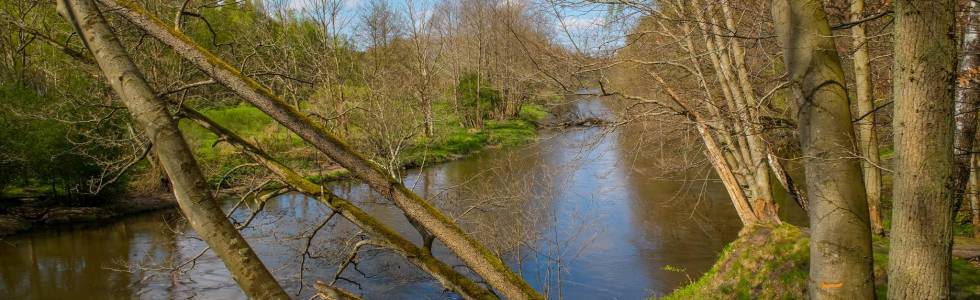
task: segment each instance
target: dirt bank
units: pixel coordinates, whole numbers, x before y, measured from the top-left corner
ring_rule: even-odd
[[[4,236],[27,231],[36,228],[69,224],[102,221],[143,212],[176,207],[176,202],[172,194],[162,192],[146,195],[126,195],[102,203],[85,206],[68,206],[49,199],[32,198],[12,199],[4,199],[0,211],[0,236]]]

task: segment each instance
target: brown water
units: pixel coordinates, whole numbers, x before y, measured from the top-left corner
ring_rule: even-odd
[[[650,142],[648,125],[633,125],[614,130],[592,128],[542,134],[541,142],[514,150],[488,150],[469,158],[412,171],[405,178],[405,183],[448,212],[464,227],[494,249],[503,252],[506,260],[540,291],[555,299],[638,299],[667,293],[699,276],[709,268],[724,245],[734,239],[741,225],[724,191],[703,166],[679,173],[665,170],[701,160],[695,147]],[[101,225],[79,225],[6,238],[0,241],[0,299],[235,299],[244,298],[219,260],[208,252],[175,274],[172,268],[199,255],[204,245],[173,211],[140,215]],[[303,264],[306,238],[329,212],[326,208],[300,195],[287,195],[272,200],[243,233],[268,266],[296,299],[307,299],[313,294],[309,286],[316,280],[330,280],[347,246],[363,237],[345,220],[334,218],[317,235]],[[359,272],[348,268],[340,285],[372,299],[442,299],[455,297],[398,256],[383,250],[367,249],[360,254]],[[332,188],[415,240],[418,236],[399,212],[359,183],[337,183]],[[581,114],[606,114],[604,107],[595,101],[574,104]],[[247,219],[250,210],[244,208],[234,215],[240,221]],[[436,243],[436,255],[456,261]]]

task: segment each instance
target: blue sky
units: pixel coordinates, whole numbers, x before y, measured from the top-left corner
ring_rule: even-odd
[[[569,6],[551,6],[550,3],[562,1],[548,0],[498,0],[502,3],[509,1],[519,1],[527,3],[552,19],[552,28],[559,43],[568,47],[590,52],[605,50],[620,45],[622,30],[615,26],[606,26],[608,8],[606,5],[584,4]],[[364,11],[369,2],[368,0],[341,0],[343,7],[343,19],[345,23],[341,32],[352,33],[357,25],[359,17]],[[436,1],[430,0],[387,0],[391,7],[404,13],[408,11],[408,5],[412,2],[419,14],[427,14],[427,9]],[[295,11],[302,11],[312,5],[310,0],[289,0],[288,7]],[[567,1],[572,2],[583,3],[581,0]]]

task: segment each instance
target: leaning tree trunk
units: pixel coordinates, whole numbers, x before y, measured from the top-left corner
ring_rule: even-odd
[[[880,210],[881,186],[880,160],[876,130],[875,106],[873,96],[873,88],[871,78],[870,62],[866,36],[863,24],[856,24],[852,29],[854,53],[853,58],[857,107],[857,115],[860,119],[856,125],[858,129],[858,147],[863,158],[862,163],[865,187],[869,209],[872,232],[878,235],[884,235],[884,229],[882,225],[882,215]],[[851,22],[857,22],[863,18],[865,0],[852,0],[850,8],[850,18]]]
[[[171,181],[179,207],[193,228],[225,264],[233,277],[248,297],[255,299],[290,299],[240,234],[228,220],[208,190],[206,181],[179,130],[176,123],[168,112],[165,103],[157,97],[110,28],[92,0],[58,0],[59,10],[74,27],[94,57],[112,88],[124,103],[152,141],[154,150]]]
[[[151,36],[174,49],[178,54],[223,85],[298,135],[367,184],[375,191],[398,206],[408,218],[428,230],[489,284],[510,299],[543,299],[541,295],[505,265],[499,257],[463,231],[448,217],[388,174],[377,165],[353,150],[346,144],[306,117],[294,107],[287,104],[269,88],[243,75],[235,68],[196,44],[189,38],[167,26],[161,21],[142,12],[139,6],[128,0],[99,0]]]
[[[951,0],[924,1],[900,0],[895,4],[895,63],[893,73],[895,108],[894,130],[896,154],[889,266],[889,299],[949,299],[950,286],[950,266],[952,238],[953,176],[954,97],[956,66],[955,2]]]
[[[257,146],[247,141],[209,118],[203,114],[186,106],[181,106],[184,116],[212,132],[222,140],[237,148],[277,176],[286,184],[298,191],[318,200],[338,213],[367,233],[375,243],[396,251],[417,266],[431,275],[446,288],[457,293],[467,299],[498,299],[493,293],[438,259],[426,248],[420,248],[390,227],[368,214],[348,200],[340,197],[303,177],[288,167],[277,161]]]
[[[812,229],[810,247],[809,296],[813,299],[872,299],[874,295],[870,225],[860,162],[855,158],[854,133],[843,71],[830,28],[820,0],[773,0],[772,11],[775,27],[799,107],[799,123],[802,149],[805,160],[806,181],[810,204],[809,216]]]
[[[955,174],[954,199],[956,209],[965,196],[966,185],[970,175],[971,155],[970,149],[973,149],[977,127],[977,109],[980,102],[980,87],[976,85],[979,76],[980,58],[977,57],[980,50],[980,40],[977,35],[980,34],[980,7],[974,1],[970,1],[970,10],[967,16],[962,37],[961,55],[959,69],[959,88],[956,94],[956,129],[954,141]]]

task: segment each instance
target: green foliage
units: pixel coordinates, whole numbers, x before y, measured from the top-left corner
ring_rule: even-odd
[[[0,113],[0,168],[0,193],[6,186],[16,186],[22,196],[41,194],[64,196],[75,196],[85,188],[89,179],[100,174],[101,170],[91,159],[80,155],[72,149],[79,147],[68,140],[70,136],[68,125],[54,120],[30,117],[22,113],[35,113],[37,109],[43,109],[46,103],[52,103],[56,100],[47,98],[37,90],[30,87],[16,84],[0,84],[0,99],[6,99]],[[111,148],[102,151],[110,152]]]
[[[478,73],[468,72],[461,75],[457,87],[460,104],[468,111],[467,118],[476,118],[478,113],[482,117],[487,117],[502,101],[500,94],[485,78],[481,78]]]

